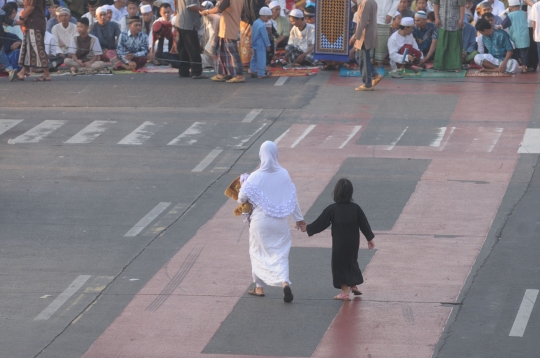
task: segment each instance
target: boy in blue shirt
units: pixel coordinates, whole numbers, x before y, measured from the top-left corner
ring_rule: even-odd
[[[270,51],[270,41],[266,27],[266,22],[270,20],[273,12],[267,7],[262,7],[259,12],[260,17],[252,24],[252,46],[253,54],[250,63],[250,72],[252,77],[263,78],[269,77],[266,71],[267,50]]]
[[[476,30],[482,35],[482,41],[489,54],[479,54],[474,57],[475,63],[483,67],[483,71],[490,72],[511,73],[515,73],[517,66],[517,61],[512,59],[513,51],[514,49],[509,36],[504,30],[494,30],[488,20],[484,19],[479,19],[475,26]]]
[[[509,5],[507,17],[502,21],[502,28],[508,31],[509,36],[515,45],[514,56],[512,57],[519,61],[521,61],[522,73],[527,73],[527,63],[528,51],[530,43],[527,14],[520,9],[521,5],[520,0],[508,0]]]

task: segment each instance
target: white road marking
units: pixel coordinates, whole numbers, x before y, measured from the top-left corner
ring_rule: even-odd
[[[286,77],[279,77],[275,84],[275,86],[281,86],[285,83],[288,78],[288,77],[284,76]]]
[[[519,148],[518,153],[540,153],[540,128],[527,128],[525,132],[524,137]]]
[[[243,118],[242,122],[252,122],[256,117],[258,115],[262,112],[262,109],[253,109],[252,111],[248,113],[244,119]]]
[[[527,289],[524,296],[513,325],[510,332],[509,336],[514,337],[523,337],[525,330],[527,325],[535,303],[539,290]]]
[[[214,149],[193,169],[192,168],[192,172],[202,172],[223,150],[221,149]]]
[[[439,147],[441,151],[444,149],[453,133],[455,131],[456,127],[451,127],[448,135],[444,141],[444,143]]]
[[[18,124],[24,120],[18,120],[6,119],[4,120],[0,120],[0,135],[4,133]]]
[[[12,140],[10,143],[36,143],[59,128],[64,125],[68,121],[58,120],[45,120],[40,124],[21,135]]]
[[[149,129],[157,125],[153,122],[149,121],[145,121],[145,122],[124,138],[117,144],[124,145],[140,145],[152,136],[156,132]]]
[[[261,130],[267,125],[265,122],[264,124],[255,130],[256,131],[243,137],[234,137],[234,139],[240,139],[239,145],[238,143],[236,146],[236,147],[240,147],[244,145],[247,142]]]
[[[392,150],[399,141],[403,136],[407,130],[408,128],[408,126],[405,127],[405,128],[398,137],[386,150]]]
[[[127,237],[134,237],[138,235],[142,230],[159,216],[164,210],[168,208],[171,204],[170,202],[161,202],[153,209],[128,231],[124,236]]]
[[[84,128],[72,137],[65,142],[69,144],[81,144],[90,143],[98,137],[103,132],[108,129],[108,125],[116,123],[116,121],[94,121]]]
[[[276,145],[289,133],[290,129],[290,128],[288,129],[277,138],[274,141],[274,142]]]
[[[177,145],[182,144],[191,145],[197,142],[199,140],[192,138],[192,137],[201,133],[202,129],[201,127],[206,123],[204,122],[194,122],[190,127],[177,137],[171,141],[168,145]]]
[[[434,139],[430,145],[432,147],[439,147],[441,143],[442,139],[443,139],[447,129],[447,127],[440,127],[438,131],[438,134],[436,139]]]
[[[293,148],[301,142],[316,126],[317,125],[310,125],[303,133],[291,146],[291,148]]]
[[[363,126],[354,126],[353,130],[352,131],[347,138],[338,148],[341,149],[355,136],[362,127]]]
[[[44,309],[34,320],[46,320],[50,318],[67,300],[81,288],[91,276],[89,275],[80,275],[73,281],[67,289],[63,292]]]
[[[479,127],[477,136],[473,140],[473,141],[467,149],[466,152],[492,152],[496,144],[500,138],[502,133],[504,129],[499,127],[493,128]]]

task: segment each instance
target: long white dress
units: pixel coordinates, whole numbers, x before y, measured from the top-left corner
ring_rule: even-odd
[[[250,175],[247,181],[243,184],[239,194],[239,202],[243,203],[247,201],[254,205],[249,232],[249,251],[251,260],[253,280],[257,283],[261,281],[270,286],[281,286],[283,282],[290,283],[289,276],[289,262],[288,258],[291,245],[291,236],[288,217],[292,216],[295,221],[302,221],[303,217],[296,196],[296,190],[287,171],[277,163],[277,148],[274,143],[266,141],[261,147],[261,168]]]

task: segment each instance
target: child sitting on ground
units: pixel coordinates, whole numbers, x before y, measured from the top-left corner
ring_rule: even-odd
[[[368,241],[368,249],[375,248],[374,236],[363,210],[352,200],[353,188],[352,184],[348,179],[342,178],[336,184],[333,193],[334,204],[329,205],[314,222],[308,225],[300,226],[301,230],[310,236],[322,232],[331,225],[332,245],[332,258],[331,263],[334,288],[341,289],[341,293],[334,297],[334,299],[346,301],[350,301],[349,286],[353,295],[362,295],[357,286],[364,282],[358,263],[358,254],[360,237],[359,229]]]

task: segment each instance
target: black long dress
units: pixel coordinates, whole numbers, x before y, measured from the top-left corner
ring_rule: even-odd
[[[352,286],[362,284],[364,280],[358,264],[358,257],[360,230],[369,242],[374,236],[363,210],[356,203],[350,202],[341,202],[329,205],[315,221],[307,226],[307,232],[309,236],[322,232],[331,225],[332,245],[332,257],[331,264],[333,279],[333,284],[335,288],[341,288],[342,285]]]

